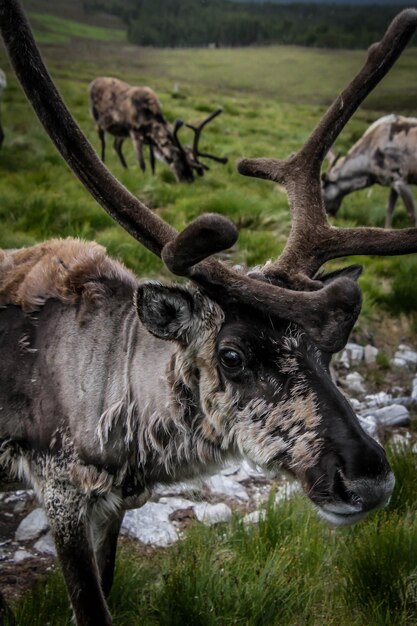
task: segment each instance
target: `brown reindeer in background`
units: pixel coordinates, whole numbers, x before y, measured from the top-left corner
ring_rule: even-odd
[[[114,148],[123,166],[128,168],[122,152],[122,146],[125,139],[130,137],[142,172],[146,169],[143,146],[148,145],[152,173],[155,173],[155,156],[167,164],[180,182],[193,182],[195,173],[201,176],[209,169],[207,165],[201,162],[199,158],[208,158],[223,164],[227,163],[227,158],[217,157],[211,154],[200,152],[199,142],[203,128],[222,112],[221,108],[216,110],[197,126],[186,124],[194,133],[194,140],[192,148],[182,145],[177,132],[184,124],[179,119],[172,128],[163,115],[160,104],[154,91],[148,87],[133,87],[119,79],[108,77],[98,77],[89,85],[90,108],[101,143],[102,160],[105,161],[105,132],[114,135]]]
[[[320,168],[326,153],[361,102],[389,70],[417,28],[417,10],[403,11],[393,22],[381,42],[372,47],[364,67],[331,106],[302,148],[286,160],[245,158],[238,164],[239,173],[275,181],[286,186],[292,213],[292,228],[283,253],[274,261],[252,272],[230,268],[212,255],[235,244],[238,230],[221,215],[200,215],[180,234],[129,192],[110,174],[76,125],[48,75],[17,0],[0,0],[0,27],[13,67],[42,123],[70,167],[105,210],[136,239],[161,258],[170,271],[191,281],[187,286],[140,280],[95,243],[57,239],[26,249],[0,252],[0,481],[23,479],[33,486],[48,515],[58,555],[78,626],[111,626],[106,599],[112,584],[117,537],[125,508],[141,506],[156,483],[171,483],[212,471],[230,459],[244,457],[275,474],[283,467],[297,477],[321,516],[335,525],[352,523],[387,503],[395,482],[383,449],[363,431],[350,405],[331,380],[329,369],[330,356],[344,346],[361,308],[361,292],[356,282],[361,268],[355,265],[327,274],[318,272],[327,260],[354,254],[404,254],[417,251],[417,230],[337,229],[328,224],[321,195]]]
[[[391,228],[393,213],[398,197],[402,198],[412,225],[417,227],[417,212],[412,192],[409,186],[417,184],[417,118],[400,116],[391,114],[383,117],[374,122],[348,152],[346,156],[340,158],[330,153],[330,164],[326,173],[322,175],[323,192],[326,211],[331,215],[335,215],[341,204],[343,197],[351,192],[377,184],[390,187],[390,192],[386,214],[385,227]]]

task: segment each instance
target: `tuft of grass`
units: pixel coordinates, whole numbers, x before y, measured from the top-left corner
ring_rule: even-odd
[[[44,626],[70,626],[72,613],[67,595],[64,581],[61,572],[55,569],[49,575],[46,581],[39,581],[25,598],[12,608],[18,625]]]
[[[375,624],[406,624],[411,617],[416,617],[417,567],[417,528],[414,523],[414,514],[402,516],[392,512],[388,513],[384,512],[349,534],[351,544],[348,549],[341,550],[340,567],[345,571],[345,581],[344,598],[346,603],[353,611],[361,614],[364,623]]]

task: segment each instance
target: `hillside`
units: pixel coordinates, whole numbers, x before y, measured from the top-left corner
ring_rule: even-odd
[[[196,2],[192,0],[73,0],[61,0],[51,3],[46,0],[22,0],[34,23],[39,42],[52,43],[77,38],[119,42],[126,40],[138,45],[162,47],[188,47],[215,46],[219,47],[285,44],[327,48],[366,48],[377,39],[403,2],[399,0],[388,2],[381,0],[377,11],[370,11],[368,1],[345,4],[338,2],[264,2],[260,0],[211,0],[207,2]]]
[[[23,0],[23,4],[30,17],[38,41],[42,43],[52,43],[63,42],[79,38],[93,40],[113,42],[121,42],[126,40],[126,26],[118,17],[107,12],[97,10],[93,11],[87,10],[85,4],[82,0],[58,0],[52,3],[47,0]]]

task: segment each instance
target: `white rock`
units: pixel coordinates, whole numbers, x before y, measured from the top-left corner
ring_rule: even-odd
[[[17,529],[15,535],[15,541],[27,541],[36,539],[43,534],[49,529],[49,524],[45,513],[42,508],[36,508],[27,516],[22,520]]]
[[[398,351],[395,353],[394,358],[399,358],[405,361],[410,364],[417,364],[417,352],[408,346],[403,344],[398,346]]]
[[[406,360],[398,356],[394,356],[394,357],[390,362],[394,367],[398,367],[402,368],[407,366],[408,364]]]
[[[164,496],[160,498],[158,504],[161,504],[168,508],[169,510],[168,514],[166,520],[170,514],[175,511],[180,510],[186,509],[194,506],[194,502],[185,498]]]
[[[194,504],[194,510],[197,520],[208,526],[229,521],[232,516],[232,512],[229,506],[223,503],[214,504],[204,503],[197,504]]]
[[[346,376],[345,380],[345,384],[347,388],[351,391],[359,393],[365,393],[365,389],[363,385],[363,377],[357,372],[352,372]]]
[[[243,521],[245,525],[255,524],[259,523],[260,520],[264,521],[266,517],[266,511],[264,510],[256,510],[244,516]]]
[[[51,533],[47,533],[47,534],[40,538],[33,546],[36,551],[40,553],[52,556],[56,556],[56,550],[53,538]]]
[[[348,342],[345,347],[345,349],[348,353],[352,362],[359,362],[363,360],[364,356],[364,348],[360,345],[352,342]]]
[[[399,343],[398,350],[402,352],[413,351],[413,348],[407,344],[400,344]]]
[[[394,404],[389,406],[382,408],[374,410],[372,414],[380,425],[387,426],[391,426],[408,425],[410,421],[410,415],[408,410],[405,406],[401,405]]]
[[[363,416],[358,415],[358,417],[360,424],[363,429],[368,434],[373,438],[379,443],[378,432],[378,423],[376,419],[373,415]]]
[[[365,396],[365,405],[370,408],[377,407],[385,406],[393,404],[392,395],[383,391],[375,394],[370,394]]]
[[[360,410],[361,406],[362,408],[362,403],[358,400],[355,398],[349,398],[349,402],[354,410]]]
[[[343,351],[339,353],[337,360],[338,363],[343,366],[347,369],[350,369],[350,361],[349,354],[347,350],[343,350]]]
[[[369,344],[365,346],[364,351],[364,359],[366,364],[369,365],[374,364],[376,361],[379,351],[377,348]]]
[[[124,517],[122,528],[130,534],[144,543],[150,545],[166,547],[172,544],[178,540],[178,534],[174,526],[169,520],[169,515],[175,510],[168,505],[152,502],[148,502],[139,509],[132,510],[127,512]]]
[[[415,400],[417,400],[417,377],[414,377],[412,383],[412,388],[411,397]]]
[[[249,496],[246,490],[235,480],[229,477],[220,474],[216,474],[205,481],[204,483],[210,491],[219,494],[224,495],[228,497],[245,501],[249,501]]]
[[[29,558],[31,558],[34,556],[29,552],[25,550],[21,549],[15,552],[13,556],[13,560],[15,563],[19,563]]]

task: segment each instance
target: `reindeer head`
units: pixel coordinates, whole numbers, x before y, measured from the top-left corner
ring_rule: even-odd
[[[362,156],[356,161],[353,167],[349,167],[346,157],[338,158],[329,166],[328,171],[322,174],[322,190],[325,209],[328,215],[334,216],[340,208],[343,198],[352,192],[368,187],[372,182],[366,157]],[[363,162],[363,170],[361,171],[361,167],[360,158]]]
[[[199,176],[203,176],[205,172],[209,170],[209,166],[201,161],[200,158],[210,159],[222,164],[226,164],[229,160],[225,157],[218,157],[210,153],[200,151],[199,144],[203,129],[214,119],[222,113],[222,109],[218,108],[201,122],[196,126],[188,123],[186,124],[181,120],[177,120],[172,130],[169,130],[171,153],[169,160],[164,159],[171,167],[178,181],[183,182],[193,182],[195,173]],[[184,146],[181,142],[179,136],[179,131],[184,125],[193,131],[194,137],[192,146]]]
[[[213,255],[234,245],[238,231],[224,216],[203,214],[179,234],[121,186],[99,160],[63,104],[44,67],[26,23],[15,0],[0,4],[0,18],[3,34],[13,64],[31,102],[58,149],[98,202],[132,235],[160,257],[174,274],[187,277],[196,287],[163,286],[149,282],[140,287],[136,297],[139,315],[146,328],[159,338],[177,343],[179,399],[184,393],[184,428],[192,424],[199,432],[198,446],[233,453],[240,453],[268,470],[285,467],[300,479],[305,491],[325,518],[335,523],[348,523],[385,504],[395,483],[383,450],[361,428],[349,404],[330,379],[328,367],[331,355],[344,346],[361,307],[361,294],[356,282],[361,269],[355,266],[330,274],[318,274],[320,267],[330,259],[353,254],[403,254],[417,251],[417,228],[398,231],[371,228],[339,229],[328,225],[321,194],[320,169],[324,156],[360,103],[389,70],[417,28],[417,10],[403,11],[393,22],[381,42],[371,47],[365,66],[331,106],[300,151],[285,161],[273,159],[242,159],[237,166],[241,174],[272,180],[286,186],[293,220],[285,250],[277,260],[254,272],[239,272],[218,261]]]

